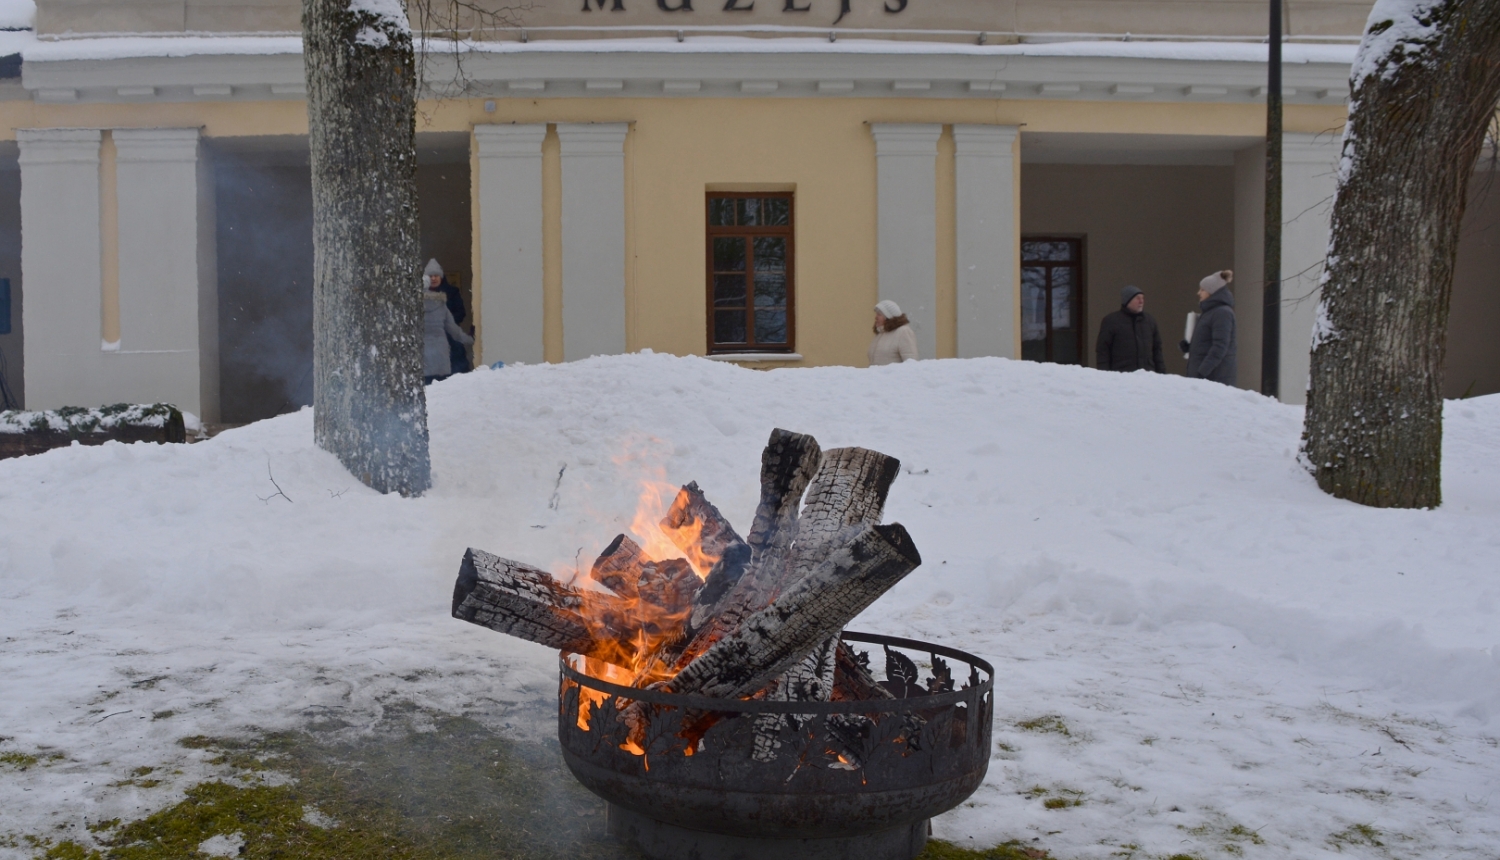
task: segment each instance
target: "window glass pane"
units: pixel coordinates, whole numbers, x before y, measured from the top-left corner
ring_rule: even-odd
[[[763,223],[767,226],[788,226],[790,222],[790,200],[785,198],[765,198],[763,202]]]
[[[1058,261],[1063,262],[1074,262],[1076,242],[1064,240],[1050,241],[1027,240],[1022,242],[1022,253],[1023,261],[1030,262]]]
[[[714,339],[716,343],[723,344],[746,343],[746,313],[742,310],[719,310],[714,313]]]
[[[760,307],[786,307],[786,239],[782,237],[758,237],[754,239],[754,274],[755,306]]]
[[[1073,328],[1074,289],[1074,270],[1068,267],[1054,267],[1052,271],[1051,310],[1051,325],[1054,330]]]
[[[1022,271],[1022,328],[1023,342],[1044,342],[1046,337],[1046,269],[1039,267],[1025,267]]]
[[[760,219],[761,201],[756,198],[740,198],[736,200],[738,221],[738,226],[758,226],[762,223]]]
[[[755,327],[756,343],[761,344],[780,344],[786,342],[786,312],[783,308],[778,310],[755,310]]]
[[[1052,362],[1066,364],[1079,364],[1078,339],[1077,331],[1071,330],[1054,330],[1052,344]]]
[[[714,279],[714,301],[716,307],[736,307],[743,308],[746,302],[746,280],[744,276],[739,274],[715,274]]]
[[[734,226],[734,200],[730,198],[709,198],[709,226]]]
[[[713,252],[714,256],[713,267],[716,272],[745,271],[745,264],[746,240],[741,237],[716,237],[713,241]]]

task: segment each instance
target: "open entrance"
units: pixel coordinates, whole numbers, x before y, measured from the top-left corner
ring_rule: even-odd
[[[1023,133],[1021,182],[1023,358],[1094,366],[1094,345],[1103,317],[1119,308],[1122,287],[1136,286],[1146,293],[1146,309],[1159,324],[1168,372],[1184,373],[1186,362],[1177,348],[1186,314],[1197,308],[1196,285],[1206,273],[1235,266],[1235,152],[1256,142],[1254,138],[1169,135]],[[1247,366],[1243,331],[1240,366]]]
[[[212,145],[217,197],[217,243],[220,328],[221,416],[225,424],[244,424],[313,404],[312,194],[306,137],[270,136],[214,139]],[[436,257],[463,297],[465,309],[473,308],[468,275],[471,241],[467,134],[418,135],[418,183],[422,262]]]
[[[24,404],[24,347],[22,325],[22,313],[20,179],[17,144],[13,141],[0,142],[0,409],[21,409]]]

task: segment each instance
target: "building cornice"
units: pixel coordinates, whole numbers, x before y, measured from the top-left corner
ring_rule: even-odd
[[[675,50],[611,50],[576,42],[548,45],[545,50],[477,50],[463,53],[460,65],[451,54],[428,54],[429,96],[450,97],[806,98],[831,97],[1254,103],[1264,101],[1265,64],[1247,58],[1246,46],[1173,46],[1161,56],[1117,56],[1118,48],[1058,50],[1043,55],[934,45],[930,51],[906,42],[888,51],[866,45],[857,50]],[[24,87],[36,100],[59,103],[302,99],[305,94],[301,54],[282,52],[119,57],[103,59],[40,59],[28,55],[21,72]],[[1343,104],[1348,94],[1348,63],[1316,58],[1284,65],[1283,79],[1287,104]]]

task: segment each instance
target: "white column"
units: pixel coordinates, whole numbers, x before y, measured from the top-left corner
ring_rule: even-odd
[[[620,354],[626,351],[625,306],[625,263],[624,143],[629,123],[557,124],[560,145],[561,171],[562,270],[564,359],[570,361],[597,355]]]
[[[544,361],[542,145],[546,132],[546,124],[496,124],[474,126],[478,171],[480,266],[475,288],[480,292],[476,325],[482,337],[486,361],[540,363]],[[623,190],[620,207],[623,218]]]
[[[101,133],[98,129],[17,129],[21,175],[22,257],[23,309],[26,404],[30,409],[51,409],[68,405],[95,406],[109,402],[108,386],[101,368],[101,327],[100,159]]]
[[[957,289],[957,357],[964,358],[987,356],[1018,358],[1019,244],[1018,126],[982,125],[955,125],[956,237]]]
[[[1234,273],[1233,293],[1236,301],[1238,387],[1257,391],[1261,389],[1264,283],[1265,145],[1261,143],[1236,152],[1234,158]],[[1164,334],[1164,343],[1176,344],[1177,333],[1170,339]]]
[[[213,264],[213,235],[203,227],[213,225],[211,176],[200,162],[199,129],[115,129],[119,243],[120,349],[111,359],[116,365],[118,398],[138,402],[165,401],[210,420],[217,420],[217,284]]]
[[[938,124],[872,123],[870,127],[876,143],[877,167],[877,241],[879,298],[895,300],[910,320],[917,337],[919,357],[929,359],[935,357],[936,253],[936,167],[937,145],[943,127]]]
[[[1280,366],[1279,393],[1283,403],[1305,404],[1310,368],[1311,335],[1319,296],[1319,286],[1328,247],[1332,206],[1341,138],[1336,134],[1285,133],[1283,138],[1282,255]]]

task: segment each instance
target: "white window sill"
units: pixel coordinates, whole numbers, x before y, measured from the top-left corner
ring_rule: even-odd
[[[704,357],[714,361],[737,362],[773,362],[782,363],[803,361],[803,356],[796,353],[733,353],[729,354],[712,354]]]

